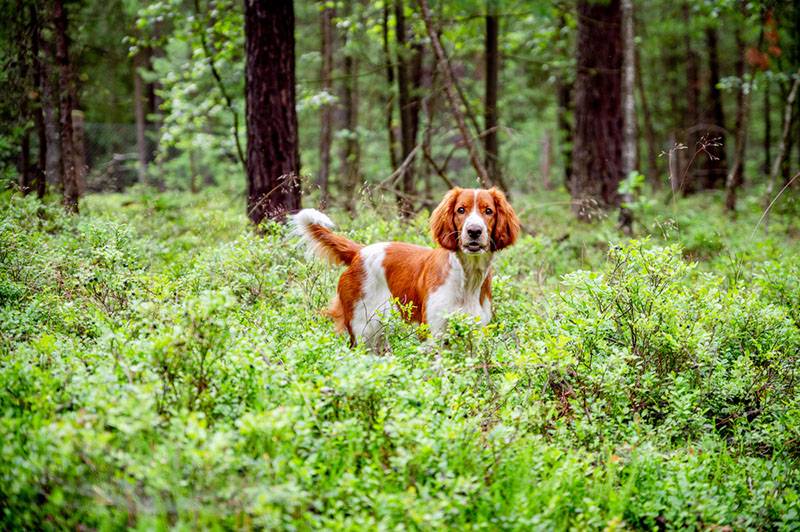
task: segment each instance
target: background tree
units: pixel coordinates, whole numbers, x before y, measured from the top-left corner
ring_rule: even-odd
[[[63,199],[65,208],[69,211],[78,213],[79,207],[79,196],[78,169],[76,165],[76,156],[73,131],[73,101],[71,97],[73,80],[72,67],[69,59],[68,40],[68,18],[62,0],[54,0],[52,13],[55,32],[56,50],[59,77],[60,138],[62,161]]]
[[[622,159],[623,138],[622,91],[622,69],[623,55],[620,0],[612,0],[604,3],[582,0],[578,2],[577,70],[575,88],[575,127],[572,175],[569,188],[573,199],[573,210],[580,219],[588,220],[594,216],[594,205],[604,208],[619,206],[618,186],[623,176]]]
[[[256,0],[246,0],[245,5],[245,33],[246,55],[245,82],[247,133],[247,214],[254,224],[259,225],[265,218],[283,220],[287,214],[300,208],[299,158],[295,104],[294,12],[291,0],[277,2],[267,5]]]

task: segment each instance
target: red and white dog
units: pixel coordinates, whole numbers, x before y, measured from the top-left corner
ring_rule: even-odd
[[[491,320],[491,262],[493,253],[513,244],[521,230],[518,217],[502,192],[496,189],[467,189],[453,188],[431,214],[430,225],[434,239],[441,247],[432,249],[411,244],[394,242],[363,246],[331,231],[333,223],[325,214],[313,209],[303,209],[293,216],[294,232],[303,238],[310,251],[332,263],[348,266],[339,281],[337,293],[328,311],[340,332],[347,332],[353,345],[361,338],[375,348],[381,339],[380,316],[389,311],[394,297],[402,304],[413,303],[409,320],[428,324],[434,334],[444,329],[447,315],[455,311],[461,311],[479,318],[484,325]]]

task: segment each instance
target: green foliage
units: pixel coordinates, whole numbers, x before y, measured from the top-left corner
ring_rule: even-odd
[[[796,378],[800,353],[800,253],[785,228],[790,221],[775,214],[768,235],[753,243],[746,238],[759,214],[743,212],[738,222],[725,221],[720,211],[686,209],[677,220],[665,207],[654,207],[638,226],[649,238],[607,245],[614,220],[591,226],[570,223],[561,195],[514,198],[525,222],[539,232],[495,257],[495,321],[483,329],[467,316],[454,317],[444,338],[432,339],[394,314],[384,317],[392,352],[379,356],[348,345],[319,314],[334,291],[338,270],[306,259],[281,225],[267,225],[258,237],[247,226],[237,198],[212,189],[198,195],[158,194],[140,187],[127,195],[88,196],[80,217],[66,217],[59,207],[17,197],[3,197],[0,222],[0,525],[4,528],[293,528],[502,528],[506,529],[669,528],[793,529],[798,523],[800,400]],[[403,226],[366,207],[355,221],[344,221],[342,232],[363,243],[394,238],[428,245],[425,214]],[[688,252],[699,218],[716,230],[716,251]]]

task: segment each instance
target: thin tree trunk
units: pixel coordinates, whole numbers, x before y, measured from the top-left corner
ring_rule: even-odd
[[[549,130],[545,130],[540,145],[540,164],[539,166],[543,189],[547,190],[552,190],[553,186],[550,179],[553,155],[551,135]]]
[[[727,166],[725,128],[725,120],[722,101],[722,95],[718,86],[720,82],[720,72],[718,42],[718,33],[716,27],[710,27],[705,30],[709,62],[709,69],[708,88],[713,125],[719,128],[710,135],[718,139],[720,146],[711,146],[707,148],[713,154],[714,158],[709,157],[704,165],[704,174],[703,188],[708,189],[720,188],[725,182],[727,171]]]
[[[587,0],[580,0],[578,5],[577,68],[575,91],[575,134],[571,188],[573,200],[573,210],[579,219],[586,221],[594,218],[594,207],[610,208],[619,206],[620,200],[618,189],[623,172],[622,163],[622,150],[624,141],[622,103],[622,79],[623,53],[620,0],[611,0],[603,4]]]
[[[42,89],[43,67],[40,53],[41,43],[41,27],[36,4],[29,4],[28,8],[31,26],[31,52],[33,59],[33,89],[38,92],[37,101],[33,111],[35,128],[38,136],[38,162],[35,174],[35,186],[38,198],[42,200],[46,191],[45,172],[47,161],[47,152],[48,148],[46,131],[44,119],[44,97]]]
[[[417,43],[409,47],[407,43],[408,36],[405,21],[403,0],[395,0],[395,28],[397,43],[398,99],[399,103],[401,123],[401,145],[402,149],[401,158],[404,163],[404,169],[401,174],[402,184],[402,194],[398,195],[398,205],[401,217],[406,218],[413,216],[414,207],[410,197],[414,195],[416,188],[414,165],[414,151],[416,147],[420,105],[419,90],[421,79],[422,47]]]
[[[139,183],[145,184],[147,180],[148,152],[146,133],[146,117],[144,88],[145,84],[139,73],[139,69],[146,64],[147,58],[143,56],[143,51],[135,56],[133,68],[134,86],[134,103],[138,159],[137,173]]]
[[[735,32],[735,37],[737,53],[736,64],[736,75],[742,81],[736,97],[737,107],[735,125],[735,148],[733,164],[726,179],[726,210],[735,211],[737,190],[744,182],[743,172],[746,141],[749,101],[752,90],[748,90],[745,95],[745,44],[742,39],[741,31],[737,28]]]
[[[699,137],[694,127],[700,123],[700,84],[698,55],[693,48],[691,40],[687,34],[685,39],[686,59],[686,100],[687,104],[684,122],[684,129],[687,133],[685,140],[688,150],[692,155],[697,149]],[[696,168],[692,165],[686,169],[681,186],[684,196],[693,193],[699,189]],[[687,28],[691,23],[688,3],[684,2],[682,6],[683,22]]]
[[[60,123],[60,132],[63,180],[63,200],[65,208],[68,212],[78,213],[79,208],[79,197],[78,174],[75,163],[76,159],[73,138],[72,107],[71,89],[72,79],[72,71],[68,53],[67,26],[67,14],[63,5],[63,0],[53,0],[53,21],[55,30],[56,50],[56,58],[59,69]]]
[[[344,86],[345,128],[347,132],[345,144],[343,164],[346,193],[346,207],[351,216],[356,210],[356,194],[361,183],[360,174],[360,144],[358,134],[359,107],[358,88],[358,62],[348,51],[344,60]]]
[[[325,208],[329,201],[329,184],[333,120],[333,106],[326,102],[321,109],[320,124],[320,168],[316,186],[320,189],[320,208]],[[321,41],[322,63],[321,70],[322,90],[329,96],[332,92],[333,48],[333,25],[334,9],[325,0],[321,15],[321,31],[322,37]]]
[[[764,107],[762,112],[764,120],[764,136],[763,140],[764,158],[764,162],[762,168],[763,173],[769,175],[771,167],[771,140],[772,134],[771,105],[770,101],[771,99],[771,84],[770,80],[765,80],[764,93]]]
[[[393,171],[397,169],[399,164],[397,151],[398,149],[398,140],[394,120],[395,80],[395,67],[392,59],[389,42],[389,24],[390,10],[388,1],[383,1],[383,46],[384,58],[386,66],[387,90],[387,99],[385,105],[386,126],[388,135],[388,146],[390,163]]]
[[[572,166],[573,128],[573,104],[572,97],[575,83],[566,81],[566,75],[562,72],[556,76],[556,101],[557,143],[561,161],[564,166],[564,183],[567,190],[571,190]],[[558,19],[559,25],[559,36],[567,26],[565,15],[559,15]]]
[[[433,23],[430,9],[426,0],[419,0],[426,28],[438,61],[438,67],[443,77],[446,95],[464,143],[468,151],[471,164],[476,171],[478,180],[481,186],[488,187],[491,182],[487,172],[481,161],[477,150],[464,120],[463,114],[459,108],[456,90],[456,83],[453,75],[449,68],[446,56]]]
[[[501,170],[499,162],[498,135],[497,136],[498,116],[497,110],[498,90],[499,62],[498,39],[499,23],[496,11],[496,0],[487,0],[487,13],[485,19],[485,67],[486,71],[485,82],[484,150],[485,154],[485,163],[489,178],[492,182],[497,183],[501,181]]]
[[[658,147],[655,134],[651,112],[645,88],[642,74],[640,56],[638,48],[634,47],[635,68],[636,72],[635,76],[642,114],[644,129],[645,140],[647,145],[647,157],[649,180],[652,185],[660,188],[661,184],[661,180],[659,175],[658,158]]]
[[[793,111],[798,92],[800,88],[800,69],[795,74],[790,90],[785,103],[783,118],[782,132],[776,156],[772,165],[767,191],[766,202],[770,201],[780,172],[786,157],[788,143],[792,122]]]
[[[32,188],[30,157],[30,130],[26,129],[22,136],[19,163],[19,188],[23,195],[27,195]]]
[[[245,80],[247,140],[248,216],[256,226],[265,219],[284,220],[287,213],[296,211],[301,205],[300,170],[295,89],[295,61],[294,10],[291,0],[276,1],[268,4],[257,0],[245,0],[245,49],[246,53]]]
[[[63,184],[61,162],[62,162],[59,129],[59,105],[48,61],[43,58],[42,65],[42,95],[43,115],[47,148],[45,170],[45,180],[63,189]]]
[[[73,107],[72,112],[73,134],[73,143],[75,151],[75,165],[78,184],[78,191],[79,195],[83,195],[85,191],[88,168],[86,159],[85,140],[85,116],[83,111]]]
[[[621,0],[623,59],[622,68],[621,104],[623,116],[622,171],[621,179],[625,179],[636,170],[637,150],[635,97],[635,70],[633,0]],[[624,234],[631,235],[633,231],[633,213],[626,205],[632,202],[633,196],[629,191],[623,194],[619,217],[619,224]]]
[[[189,149],[189,159],[190,181],[190,191],[193,195],[198,192],[197,181],[197,172],[196,155],[194,149]]]

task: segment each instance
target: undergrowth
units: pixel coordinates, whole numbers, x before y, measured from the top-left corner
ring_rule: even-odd
[[[349,346],[320,313],[332,296],[339,270],[306,260],[283,226],[267,223],[258,235],[248,228],[238,200],[214,189],[198,195],[156,194],[141,188],[125,195],[89,196],[79,217],[66,217],[57,206],[11,196],[2,197],[0,227],[0,528],[283,528],[684,529],[796,529],[800,524],[800,396],[797,379],[800,353],[800,256],[793,213],[774,212],[769,227],[749,238],[759,216],[758,201],[746,201],[736,221],[725,216],[706,195],[640,212],[637,239],[622,241],[610,220],[587,226],[572,222],[560,194],[513,198],[530,235],[495,258],[495,320],[483,329],[465,316],[453,316],[445,339],[431,340],[394,316],[387,319],[391,352],[381,357]],[[401,240],[429,245],[425,212],[407,225],[397,223],[390,208],[364,208],[355,221],[334,210],[343,232],[357,241]]]

